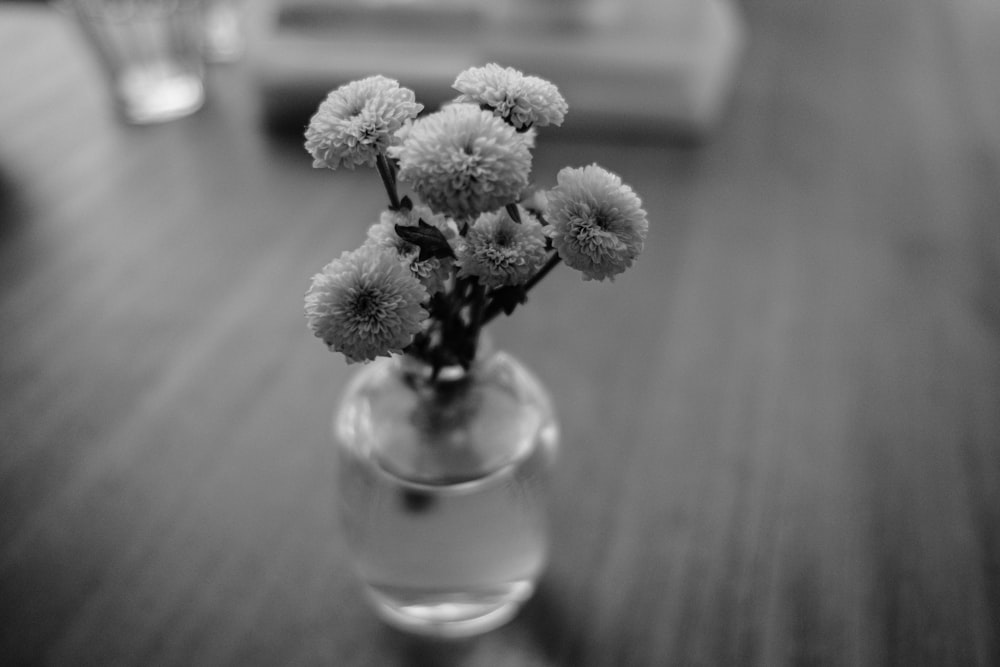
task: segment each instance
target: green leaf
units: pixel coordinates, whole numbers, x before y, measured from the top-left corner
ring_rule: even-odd
[[[418,247],[420,252],[417,261],[425,261],[432,258],[444,259],[455,258],[454,252],[443,233],[437,228],[420,219],[417,226],[409,226],[396,224],[394,228],[398,236],[404,240]]]

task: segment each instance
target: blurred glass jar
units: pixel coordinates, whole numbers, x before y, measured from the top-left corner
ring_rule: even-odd
[[[63,4],[75,18],[98,60],[109,87],[110,97],[124,121],[137,124],[157,123],[187,116],[203,106],[205,95],[204,81],[202,0],[66,0]]]

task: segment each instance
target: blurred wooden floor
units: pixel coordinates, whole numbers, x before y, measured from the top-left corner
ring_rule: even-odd
[[[254,91],[242,65],[210,71],[210,104],[194,117],[150,129],[121,127],[109,112],[95,65],[64,18],[46,9],[0,5],[0,665],[444,665],[448,666],[887,665],[1000,665],[1000,5],[992,0],[745,0],[749,46],[728,116],[705,145],[619,144],[542,134],[533,171],[550,184],[558,167],[599,162],[635,186],[651,214],[650,243],[635,269],[611,285],[593,285],[564,270],[546,279],[523,312],[496,325],[494,339],[531,364],[556,396],[565,440],[553,498],[554,557],[541,591],[513,624],[473,642],[440,645],[402,637],[372,619],[351,576],[334,512],[328,421],[333,404],[351,370],[308,335],[300,309],[309,276],[340,250],[359,243],[382,202],[373,174],[315,172],[300,145],[260,133]]]

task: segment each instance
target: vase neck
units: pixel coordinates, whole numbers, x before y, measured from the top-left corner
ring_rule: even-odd
[[[436,368],[430,361],[414,355],[404,354],[399,357],[399,367],[403,375],[410,381],[420,385],[430,387],[434,386],[443,387],[465,382],[472,376],[479,373],[496,352],[491,339],[488,335],[482,334],[479,339],[475,356],[468,368],[456,363]]]
[[[529,454],[539,442],[555,434],[550,402],[544,389],[522,364],[508,354],[491,350],[480,350],[480,359],[469,368],[445,369],[432,379],[430,365],[419,359],[398,356],[362,370],[349,389],[338,419],[338,432],[344,442],[351,442],[388,474],[408,482],[435,485],[463,483],[488,477]]]

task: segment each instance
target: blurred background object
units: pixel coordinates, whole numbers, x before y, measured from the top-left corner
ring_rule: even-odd
[[[201,0],[203,7],[204,38],[203,51],[206,61],[210,63],[230,63],[241,59],[246,49],[247,36],[245,0]]]
[[[249,56],[262,96],[266,120],[275,128],[289,127],[299,131],[327,91],[349,81],[379,72],[411,88],[432,109],[456,95],[450,87],[456,72],[491,61],[557,82],[572,109],[564,128],[582,133],[703,136],[717,124],[734,84],[745,37],[741,18],[729,0],[507,0],[464,2],[452,0],[274,0]]]
[[[75,18],[100,64],[108,86],[110,96],[122,118],[128,122],[138,124],[158,123],[189,115],[201,107],[205,99],[202,44],[203,18],[201,0],[66,0],[61,3]]]

